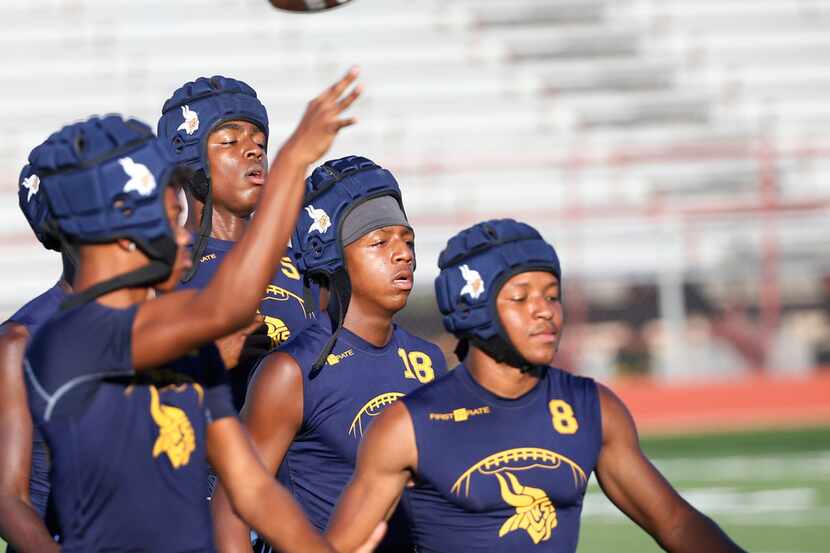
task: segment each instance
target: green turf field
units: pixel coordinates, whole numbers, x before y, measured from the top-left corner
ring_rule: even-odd
[[[742,546],[753,553],[830,553],[830,428],[819,429],[643,439],[643,447],[659,468],[687,499],[714,519]],[[578,553],[646,553],[661,551],[651,538],[621,514],[604,497],[592,478],[586,501]],[[0,540],[0,553],[6,550]]]
[[[715,520],[742,546],[753,553],[830,553],[830,428],[821,429],[653,439],[643,439],[643,447],[663,473],[688,500]],[[621,514],[604,497],[593,479],[586,500],[578,553],[645,553],[662,551],[649,536]]]

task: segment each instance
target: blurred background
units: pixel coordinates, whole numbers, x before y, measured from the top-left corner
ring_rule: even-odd
[[[359,0],[325,15],[279,13],[264,0],[4,0],[0,6],[0,223],[0,314],[3,318],[58,279],[60,259],[38,247],[17,207],[17,177],[29,150],[62,125],[93,115],[119,111],[155,124],[163,101],[182,83],[202,75],[225,74],[251,83],[270,111],[272,156],[298,120],[307,101],[352,65],[360,65],[367,93],[353,109],[361,123],[340,136],[330,157],[360,153],[393,170],[417,234],[416,291],[400,322],[440,343],[454,365],[453,341],[443,334],[431,289],[438,255],[449,235],[483,218],[514,217],[535,225],[557,248],[563,263],[567,328],[557,365],[608,383],[627,401],[645,438],[643,447],[690,501],[717,519],[745,548],[766,553],[827,553],[830,518],[830,137],[830,4],[825,0]],[[587,499],[580,553],[652,551],[658,547],[606,502],[593,483]]]

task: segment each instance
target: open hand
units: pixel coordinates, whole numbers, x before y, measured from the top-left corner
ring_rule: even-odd
[[[348,92],[349,87],[355,82],[358,76],[358,69],[353,67],[340,79],[315,98],[309,102],[302,119],[293,133],[286,142],[282,149],[290,151],[297,161],[309,165],[315,162],[327,152],[331,146],[335,137],[340,130],[357,122],[355,117],[343,117],[342,113],[360,96],[362,89],[360,85],[356,85]]]
[[[241,354],[247,338],[264,324],[264,317],[258,313],[252,322],[244,328],[232,334],[216,340],[216,345],[218,349],[226,368],[231,369],[235,367],[239,364]]]

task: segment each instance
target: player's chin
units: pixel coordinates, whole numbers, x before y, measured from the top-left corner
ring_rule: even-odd
[[[237,207],[235,211],[249,215],[255,211],[262,195],[263,190],[262,186],[253,186],[245,185],[239,195],[236,201]]]
[[[549,344],[529,344],[524,347],[522,347],[520,351],[525,360],[534,365],[551,365],[556,353],[556,343],[551,343]]]
[[[406,306],[411,290],[406,290],[396,289],[392,288],[385,297],[384,305],[387,310],[394,312],[400,311]]]

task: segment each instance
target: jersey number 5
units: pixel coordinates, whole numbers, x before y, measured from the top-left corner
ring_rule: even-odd
[[[549,402],[549,410],[551,414],[553,427],[559,434],[573,434],[577,432],[579,426],[574,414],[572,407],[565,401],[556,399]]]
[[[427,383],[434,380],[434,371],[430,357],[424,353],[417,351],[407,352],[402,348],[398,348],[397,353],[402,360],[404,365],[404,374],[407,379],[415,379],[422,383]]]
[[[287,277],[294,280],[300,280],[301,276],[298,270],[289,257],[286,256],[281,258],[280,264],[282,273]]]

